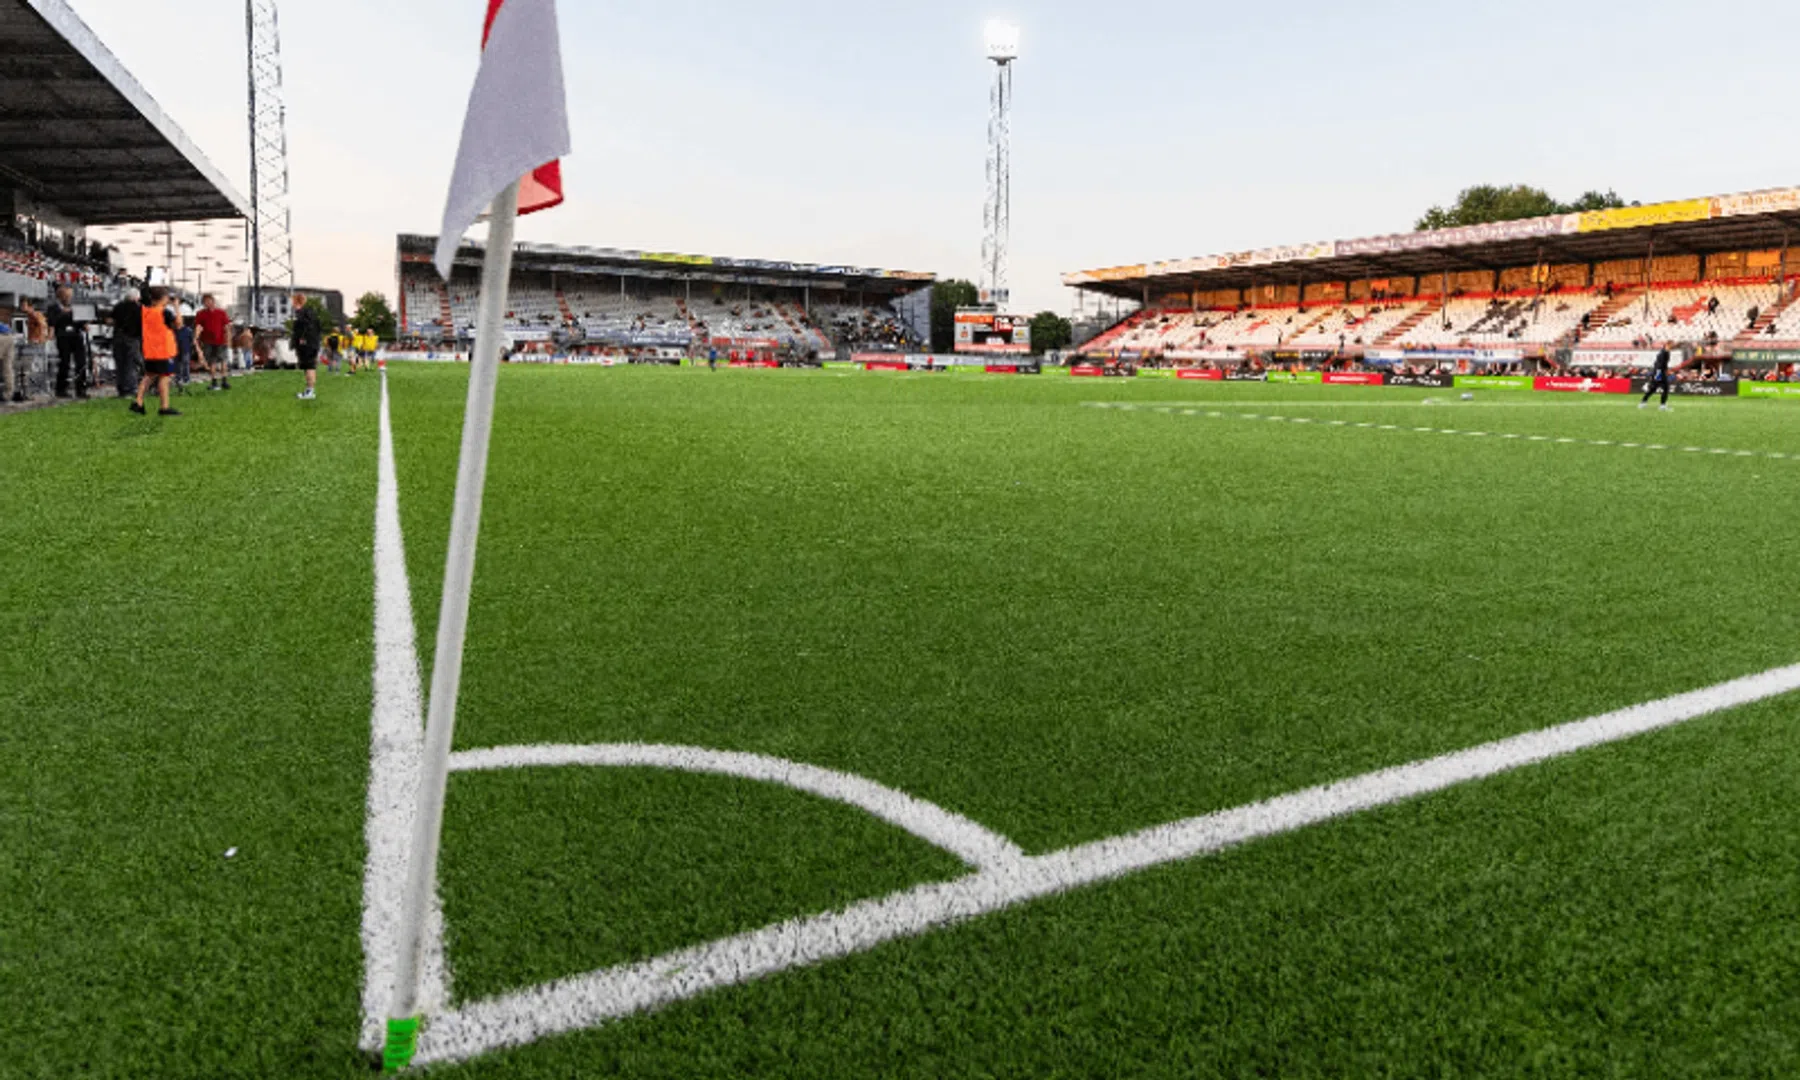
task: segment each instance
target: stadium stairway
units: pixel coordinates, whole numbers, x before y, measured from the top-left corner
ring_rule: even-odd
[[[1606,327],[1613,319],[1633,303],[1641,300],[1643,296],[1643,289],[1629,287],[1616,293],[1607,301],[1590,314],[1589,331],[1583,332],[1578,326],[1573,340],[1578,345],[1588,334]]]
[[[1389,349],[1394,347],[1415,329],[1431,318],[1439,316],[1445,309],[1445,300],[1441,297],[1428,304],[1420,311],[1410,316],[1376,341],[1372,347],[1379,349]]]
[[[575,323],[575,317],[563,291],[559,288],[555,292],[555,299],[565,327]]]
[[[440,302],[441,326],[447,328],[454,328],[460,332],[460,328],[456,328],[454,312],[446,283],[434,274],[431,278]]]
[[[1800,293],[1788,292],[1783,299],[1761,312],[1756,322],[1731,341],[1732,349],[1747,348],[1754,348],[1771,340],[1767,335],[1768,330],[1800,299]]]

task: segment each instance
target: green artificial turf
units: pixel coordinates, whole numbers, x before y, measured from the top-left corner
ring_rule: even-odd
[[[1800,454],[1800,410],[1787,403],[1694,401],[1663,415],[1611,399],[1134,381],[512,367],[503,374],[457,746],[641,741],[751,751],[855,773],[943,805],[1040,853],[1720,682],[1800,660],[1800,616],[1788,598],[1800,461],[1679,454],[1684,446]],[[1795,1072],[1795,829],[1786,793],[1800,756],[1791,698],[1424,800],[1003,913],[936,935],[454,1068],[444,1075],[519,1078],[616,1075],[1737,1076]],[[328,378],[316,407],[295,403],[291,377],[261,376],[171,422],[128,418],[110,403],[0,419],[0,1001],[0,1076],[357,1076],[363,801],[367,777],[376,380]],[[850,810],[766,785],[638,770],[535,770],[453,779],[442,869],[452,967],[461,998],[504,992],[958,875],[956,860]],[[429,666],[467,369],[396,365],[391,375],[402,507],[421,650]],[[1180,415],[1180,408],[1677,446],[1666,452]]]

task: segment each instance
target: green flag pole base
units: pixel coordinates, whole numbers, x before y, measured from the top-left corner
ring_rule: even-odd
[[[389,1019],[387,1027],[387,1039],[383,1054],[383,1074],[395,1074],[403,1071],[410,1066],[417,1049],[417,1038],[420,1026],[419,1017],[404,1019]]]

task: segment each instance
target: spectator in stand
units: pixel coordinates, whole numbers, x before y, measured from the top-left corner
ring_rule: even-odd
[[[0,321],[0,376],[3,380],[4,398],[14,403],[23,403],[27,395],[17,386],[16,373],[18,354],[18,337],[9,325]]]
[[[215,295],[209,294],[202,297],[202,309],[196,318],[202,359],[209,373],[209,388],[214,391],[230,390],[231,342],[230,316],[219,306]]]
[[[165,287],[155,287],[149,290],[142,310],[141,333],[144,361],[144,373],[129,411],[142,416],[146,411],[144,399],[153,381],[157,388],[160,405],[159,415],[167,417],[182,415],[170,407],[169,389],[179,351],[176,339],[174,323],[167,309],[171,296]]]
[[[133,396],[142,373],[142,307],[137,289],[129,289],[112,309],[111,316],[116,390],[120,398]]]
[[[315,311],[307,305],[307,297],[301,293],[294,293],[292,299],[294,317],[290,343],[295,352],[299,366],[305,377],[305,388],[297,395],[300,400],[310,401],[316,399],[317,371],[320,351],[323,341],[322,325]]]
[[[76,319],[73,304],[73,291],[64,285],[56,290],[55,299],[47,311],[47,321],[53,331],[58,354],[55,393],[58,398],[70,397],[71,369],[73,369],[75,397],[84,401],[88,398],[89,362],[84,328]]]

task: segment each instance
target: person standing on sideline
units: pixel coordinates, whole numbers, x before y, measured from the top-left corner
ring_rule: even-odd
[[[172,316],[178,351],[176,381],[183,393],[191,380],[192,362],[195,354],[196,338],[192,322],[194,313],[191,307],[171,301],[168,312]]]
[[[11,326],[0,322],[0,382],[3,382],[4,398],[14,403],[23,403],[27,397],[17,385],[16,372],[18,361],[18,336],[12,330]]]
[[[88,397],[89,361],[84,328],[76,319],[73,307],[73,291],[64,285],[56,290],[54,302],[49,306],[46,315],[47,321],[53,332],[58,355],[55,383],[55,396],[67,399],[70,395],[71,371],[73,367],[75,397],[85,401]]]
[[[170,407],[169,390],[179,352],[174,326],[165,318],[170,296],[168,289],[154,286],[148,291],[142,313],[141,330],[144,370],[130,412],[141,415],[146,412],[144,399],[153,382],[157,385],[161,416],[181,416],[179,412]]]
[[[296,292],[291,299],[294,315],[290,343],[295,352],[299,366],[305,377],[305,388],[297,395],[300,400],[316,400],[317,371],[320,351],[323,341],[322,327],[316,312],[308,307],[306,295]]]
[[[231,347],[231,327],[229,314],[219,306],[215,295],[209,294],[202,297],[202,308],[197,317],[199,341],[205,364],[209,370],[210,390],[230,390]]]
[[[341,331],[334,329],[324,337],[322,358],[327,370],[334,373],[341,371],[342,359],[345,348],[345,337]]]
[[[116,390],[120,398],[132,397],[141,378],[143,361],[142,342],[143,309],[138,290],[132,289],[127,291],[111,311]]]
[[[1647,408],[1651,398],[1660,390],[1662,397],[1660,411],[1670,412],[1669,398],[1672,390],[1670,368],[1672,357],[1669,345],[1665,343],[1657,355],[1648,389],[1640,405],[1640,410]]]
[[[22,381],[28,385],[33,370],[42,358],[47,358],[47,344],[50,339],[50,332],[47,320],[30,300],[21,300],[21,315],[26,321],[26,340],[20,350],[19,363]]]
[[[254,372],[255,362],[254,350],[255,344],[255,335],[249,327],[241,327],[232,341],[233,350],[236,354],[236,360],[241,370],[246,374]]]

